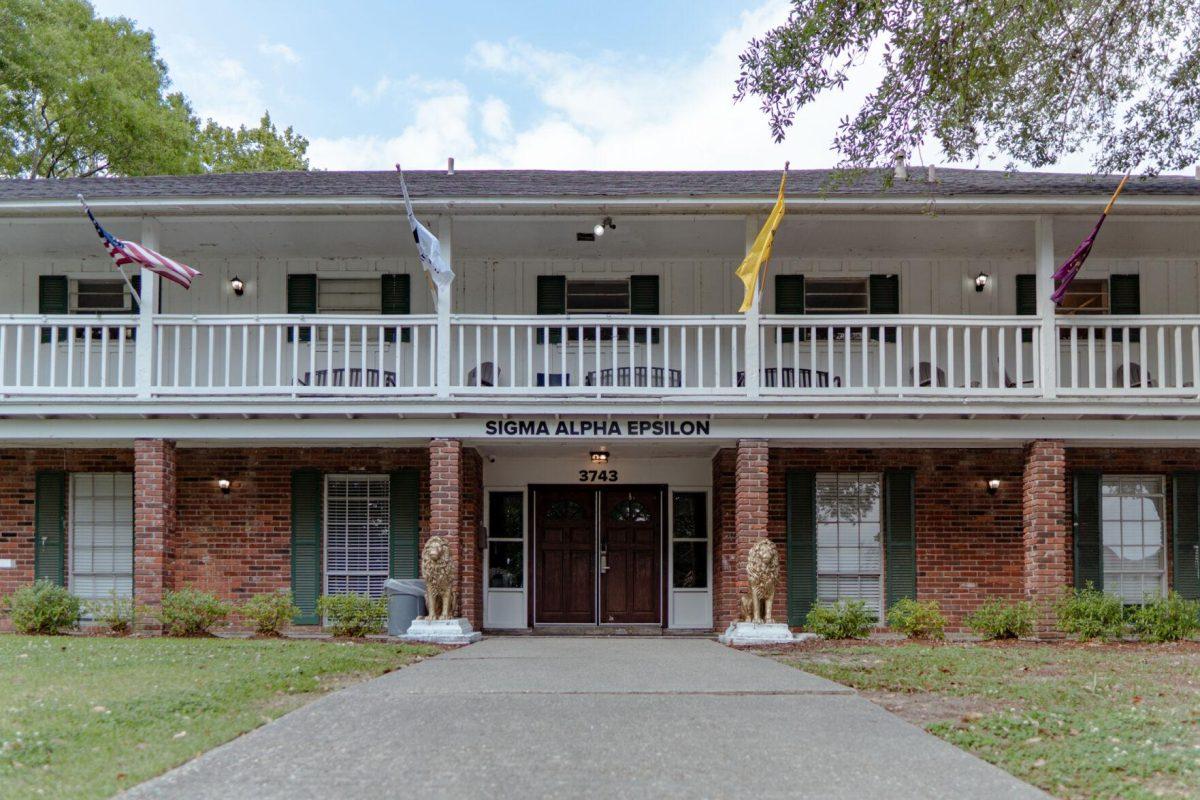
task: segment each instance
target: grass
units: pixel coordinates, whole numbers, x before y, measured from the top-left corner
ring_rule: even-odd
[[[287,712],[340,685],[391,671],[438,650],[407,645],[313,641],[193,639],[125,639],[90,637],[37,637],[0,635],[0,798],[105,798],[164,771]]]
[[[1057,796],[1065,798],[1200,797],[1200,647],[1195,642],[1172,645],[985,644],[899,645],[819,643],[775,655],[786,663],[859,689],[863,694],[952,743]]]

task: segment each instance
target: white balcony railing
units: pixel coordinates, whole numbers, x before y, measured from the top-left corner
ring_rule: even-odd
[[[1195,398],[1200,377],[1200,317],[1081,317],[1056,319],[1056,335],[1046,343],[1038,316],[764,316],[757,322],[743,315],[691,316],[587,315],[583,316],[383,315],[136,316],[0,315],[0,397],[299,397],[488,396],[621,398],[786,397],[1022,398]],[[1043,375],[1058,375],[1056,384],[1043,385]]]

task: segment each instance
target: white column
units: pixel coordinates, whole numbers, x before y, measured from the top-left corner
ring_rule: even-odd
[[[450,320],[452,301],[452,282],[444,285],[437,285],[436,384],[436,396],[441,397],[448,397],[450,393],[451,355],[451,329]],[[448,216],[442,216],[438,223],[438,237],[443,258],[454,270],[453,251],[453,219]]]
[[[756,296],[755,301],[746,315],[744,358],[745,389],[748,396],[755,397],[760,395],[761,374],[760,351],[761,330],[760,321],[759,297]],[[747,216],[745,220],[745,240],[744,253],[749,253],[757,237],[762,221],[758,216]]]
[[[153,367],[155,350],[153,321],[158,301],[159,277],[145,268],[141,268],[139,317],[136,347],[136,365],[135,374],[137,394],[139,398],[150,398],[153,381]],[[157,251],[160,247],[159,237],[160,229],[159,221],[152,217],[142,217],[141,245]]]
[[[1058,357],[1059,345],[1056,327],[1055,306],[1051,298],[1054,286],[1053,275],[1056,268],[1053,243],[1053,217],[1042,215],[1035,219],[1035,249],[1037,310],[1040,321],[1040,376],[1043,398],[1055,398],[1057,394],[1058,376]]]

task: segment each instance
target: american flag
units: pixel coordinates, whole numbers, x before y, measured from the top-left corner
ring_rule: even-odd
[[[118,269],[127,264],[136,264],[144,267],[155,273],[188,289],[193,278],[203,275],[199,271],[134,242],[120,240],[110,234],[99,224],[83,197],[78,196],[88,217]]]

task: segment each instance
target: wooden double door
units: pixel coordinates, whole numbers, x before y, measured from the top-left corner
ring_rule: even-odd
[[[662,624],[663,568],[663,491],[662,487],[632,486],[596,488],[547,486],[534,488],[534,536],[535,540],[533,618],[537,624]]]

